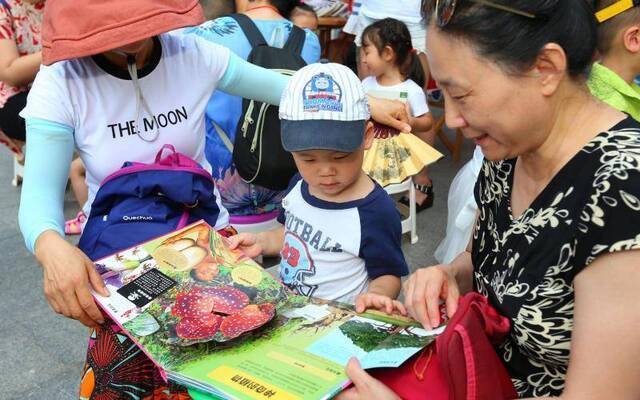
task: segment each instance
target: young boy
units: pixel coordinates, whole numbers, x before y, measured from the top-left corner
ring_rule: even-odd
[[[373,132],[366,95],[358,78],[350,69],[340,64],[319,63],[306,66],[293,75],[280,103],[281,132],[283,148],[292,153],[299,172],[292,180],[282,203],[283,209],[278,219],[284,226],[274,230],[257,234],[244,233],[231,238],[231,248],[241,248],[250,258],[260,255],[281,255],[280,279],[298,294],[351,303],[355,302],[357,311],[361,312],[368,308],[376,308],[390,312],[395,308],[404,313],[404,307],[395,300],[400,290],[400,278],[409,272],[401,248],[401,230],[400,217],[391,198],[362,171],[363,153],[372,143]]]
[[[616,0],[597,0],[595,3],[597,12],[596,17],[599,23],[598,32],[598,50],[600,54],[600,62],[596,62],[593,66],[588,84],[592,94],[596,97],[613,107],[629,114],[636,120],[640,120],[640,87],[634,82],[634,78],[640,74],[640,7]]]
[[[303,29],[308,29],[314,31],[318,29],[318,16],[315,11],[312,7],[304,3],[300,3],[293,9],[289,18],[292,23],[299,27]]]

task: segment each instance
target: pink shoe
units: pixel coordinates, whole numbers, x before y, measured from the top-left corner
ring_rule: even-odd
[[[78,235],[82,233],[82,227],[86,219],[86,216],[83,211],[79,211],[77,215],[74,219],[69,220],[65,222],[65,235]]]

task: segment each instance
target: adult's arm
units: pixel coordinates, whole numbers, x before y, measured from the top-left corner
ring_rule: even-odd
[[[109,295],[100,276],[97,272],[93,263],[83,252],[63,239],[63,198],[74,147],[73,138],[73,130],[69,126],[41,119],[27,118],[26,122],[28,142],[24,177],[19,216],[20,225],[28,248],[32,251],[43,268],[44,293],[49,303],[54,311],[67,317],[75,319],[87,326],[95,326],[105,321],[90,292],[91,287],[104,296]]]
[[[472,291],[472,275],[473,269],[471,255],[472,238],[471,236],[466,250],[458,255],[450,264],[442,264],[419,269],[413,273],[405,283],[405,305],[410,315],[421,323],[427,329],[435,328],[440,325],[440,300],[444,300],[448,316],[452,317],[457,309],[459,296]]]
[[[218,85],[218,89],[229,94],[268,103],[274,105],[279,105],[280,99],[290,77],[249,63],[233,53],[230,53],[227,67]],[[375,98],[370,96],[368,97],[372,118],[381,123],[395,128],[404,132],[412,132],[409,123],[409,117],[404,103],[397,101]]]
[[[407,112],[406,105],[400,101],[376,98],[368,95],[368,100],[372,119],[380,123],[391,127],[403,132],[411,132],[412,128],[409,122],[409,115]]]
[[[18,87],[27,85],[33,81],[39,69],[42,59],[41,52],[39,52],[23,56],[19,55],[18,50],[14,41],[7,39],[2,39],[0,42],[0,80],[11,86]]]
[[[39,69],[41,62],[41,53],[39,52],[29,55],[21,56],[16,43],[17,34],[14,30],[14,19],[11,13],[11,8],[2,2],[0,5],[0,80],[11,86],[18,87],[27,85],[33,81]]]
[[[25,167],[19,214],[19,225],[24,237],[27,248],[33,253],[37,239],[44,232],[50,230],[56,232],[63,237],[64,217],[63,213],[64,195],[74,148],[74,142],[73,129],[69,126],[46,120],[31,118],[26,118],[27,139],[29,144],[26,148]]]
[[[233,53],[230,53],[227,67],[218,85],[218,89],[231,95],[247,98],[274,105],[279,105],[281,96],[285,88],[290,77],[255,65],[248,62]]]
[[[575,301],[570,362],[565,384],[565,389],[559,398],[565,400],[591,399],[596,400],[636,400],[640,391],[640,365],[637,361],[640,357],[640,309],[637,304],[637,296],[640,291],[640,250],[612,253],[599,257],[574,278]]]

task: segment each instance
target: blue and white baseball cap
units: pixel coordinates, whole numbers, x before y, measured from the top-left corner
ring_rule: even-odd
[[[284,149],[290,152],[321,149],[345,152],[352,152],[359,148],[363,141],[365,126],[370,117],[367,98],[360,80],[348,67],[339,64],[322,62],[306,66],[296,72],[289,81],[281,99],[279,111],[281,122],[281,138]]]

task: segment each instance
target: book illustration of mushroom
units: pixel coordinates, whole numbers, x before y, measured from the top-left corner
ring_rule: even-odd
[[[253,287],[245,286],[234,281],[233,286],[247,295],[252,303],[259,293],[257,288]]]
[[[216,313],[226,314],[228,315],[236,312],[249,304],[249,299],[246,294],[238,289],[228,286],[222,286],[224,287],[206,288],[201,289],[202,292],[214,299],[214,303],[213,312]]]
[[[172,307],[171,312],[174,316],[185,318],[195,317],[211,313],[213,309],[213,299],[202,295],[199,289],[195,289],[186,292],[182,292],[177,295],[175,303]]]
[[[249,298],[245,293],[233,287],[225,286],[213,288],[196,287],[187,291],[181,292],[177,295],[175,303],[171,309],[171,314],[180,318],[175,328],[176,335],[187,342],[191,340],[201,341],[213,338],[219,331],[223,336],[217,341],[224,341],[235,338],[246,332],[256,329],[271,320],[275,314],[275,306],[269,303],[257,305],[249,303]]]
[[[153,257],[161,268],[170,269],[182,272],[191,269],[205,259],[208,255],[208,250],[202,247],[198,246],[194,240],[189,238],[183,238],[172,242],[161,245],[153,252]]]
[[[217,333],[223,318],[222,316],[210,313],[208,314],[199,315],[193,318],[186,317],[181,319],[176,326],[176,333],[179,337],[184,339],[199,340],[211,338]]]
[[[237,337],[244,333],[251,331],[265,324],[273,318],[275,314],[275,306],[272,304],[267,303],[258,305],[253,304],[245,307],[235,314],[229,316],[224,319],[220,327],[221,333],[228,339],[232,339]]]

